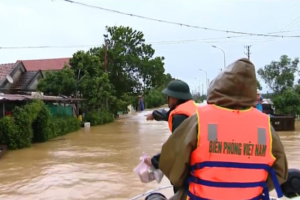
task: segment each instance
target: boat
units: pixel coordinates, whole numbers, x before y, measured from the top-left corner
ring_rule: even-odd
[[[0,145],[0,158],[6,153],[7,149],[7,145]]]
[[[292,168],[288,170],[288,177],[285,183],[281,185],[282,191],[285,197],[285,199],[290,200],[300,200],[300,170],[298,169],[292,169]],[[164,193],[157,192],[159,191],[173,187],[172,185],[167,185],[165,186],[159,187],[155,189],[147,191],[143,193],[129,199],[130,200],[138,200],[138,199],[142,200],[142,196],[146,200],[145,198],[149,197],[149,195],[154,195],[166,197],[162,194]],[[274,197],[270,197],[270,200],[279,200],[279,198]]]
[[[269,99],[263,99],[262,106],[263,107],[263,111],[262,112],[266,114],[269,114],[270,116],[271,123],[273,127],[276,131],[294,131],[295,129],[295,115],[292,113],[288,115],[284,114],[274,114],[275,107],[274,109],[273,102]]]
[[[159,191],[170,188],[174,187],[171,185],[167,185],[165,186],[159,187],[155,189],[147,191],[143,193],[129,199],[130,200],[135,200],[139,199],[143,197],[145,197],[151,194],[156,193]]]
[[[129,199],[130,200],[137,200],[143,198],[141,197],[146,197],[151,194],[158,193],[156,192],[166,189],[174,187],[171,185],[167,185],[165,186],[159,187],[155,189],[147,191],[143,193]],[[287,200],[300,200],[300,196],[295,198],[289,199]],[[279,198],[271,197],[270,196],[270,200],[280,200]]]

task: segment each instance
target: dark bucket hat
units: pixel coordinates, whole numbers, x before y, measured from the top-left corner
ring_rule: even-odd
[[[166,88],[161,92],[164,94],[171,97],[183,100],[192,100],[192,94],[190,93],[190,89],[187,83],[184,82],[179,80],[173,80],[175,81],[171,81],[168,85],[167,88]]]

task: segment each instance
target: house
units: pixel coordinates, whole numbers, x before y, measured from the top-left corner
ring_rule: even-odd
[[[17,63],[1,64],[0,65],[0,92],[13,94],[14,93],[18,93],[21,91],[35,91],[39,80],[40,79],[44,77],[41,70],[33,71],[27,71],[22,62],[15,62]]]
[[[61,70],[63,69],[65,65],[69,65],[69,62],[70,58],[55,58],[53,59],[48,59],[30,60],[20,60],[23,64],[27,71],[36,71],[41,70],[44,76],[45,76],[45,72],[50,71],[56,71]]]
[[[9,115],[15,106],[19,106],[23,105],[27,102],[37,98],[42,100],[47,103],[50,111],[53,114],[61,112],[65,112],[64,110],[68,109],[69,115],[73,115],[74,109],[74,103],[78,104],[78,102],[84,99],[77,99],[65,97],[59,97],[45,96],[41,93],[41,97],[35,97],[36,93],[37,86],[40,79],[44,78],[47,71],[58,71],[63,69],[65,65],[69,65],[69,58],[58,58],[56,59],[26,60],[18,60],[16,63],[0,64],[0,118],[2,116]],[[71,105],[72,109],[69,107],[65,109],[61,108],[68,106],[67,104]],[[61,103],[54,106],[53,102],[54,104]],[[63,106],[59,105],[62,104]]]
[[[69,58],[58,58],[56,59],[52,59],[30,60],[19,60],[15,63],[4,64],[0,64],[0,92],[5,93],[11,94],[29,92],[36,91],[37,84],[41,78],[44,78],[47,71],[55,71],[63,69],[64,66],[69,64]]]

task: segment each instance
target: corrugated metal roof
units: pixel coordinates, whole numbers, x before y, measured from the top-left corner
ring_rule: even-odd
[[[264,98],[262,104],[272,104],[273,106],[273,101],[272,103],[271,99],[268,99]]]
[[[40,97],[28,95],[10,94],[2,94],[4,93],[0,94],[0,101],[6,100],[9,101],[22,101],[38,99],[42,100],[51,101],[81,101],[85,99],[77,98],[65,98],[58,96],[40,96]]]

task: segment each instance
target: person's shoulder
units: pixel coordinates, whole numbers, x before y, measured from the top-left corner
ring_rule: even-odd
[[[182,114],[177,114],[172,116],[174,117],[172,118],[188,118],[188,115]]]

